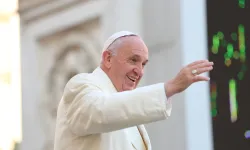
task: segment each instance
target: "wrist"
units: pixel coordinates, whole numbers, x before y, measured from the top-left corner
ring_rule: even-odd
[[[166,82],[164,86],[165,86],[165,89],[166,97],[169,98],[175,94],[176,92],[174,84],[172,82],[174,81],[171,80],[167,82]]]

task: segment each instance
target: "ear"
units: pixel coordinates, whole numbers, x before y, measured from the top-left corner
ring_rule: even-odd
[[[111,59],[112,55],[111,52],[107,51],[104,51],[102,55],[103,63],[104,64],[106,68],[110,69],[111,65]]]

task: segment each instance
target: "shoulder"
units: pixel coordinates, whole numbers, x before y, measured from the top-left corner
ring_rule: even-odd
[[[93,84],[95,80],[95,75],[94,77],[92,73],[81,73],[79,74],[78,74],[74,76],[67,82],[66,87],[67,88],[73,87],[79,85],[89,84]]]
[[[72,102],[77,95],[80,94],[91,92],[91,91],[96,90],[94,91],[99,91],[99,89],[97,85],[96,85],[94,81],[95,81],[95,76],[92,75],[94,74],[88,73],[82,73],[74,76],[69,80],[64,89],[63,96],[64,102]]]

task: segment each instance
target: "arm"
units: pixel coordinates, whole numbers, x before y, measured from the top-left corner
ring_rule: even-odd
[[[67,90],[64,97],[64,101],[66,108],[66,115],[69,127],[72,131],[74,133],[81,136],[98,133],[109,132],[132,126],[148,123],[165,119],[170,115],[171,110],[171,106],[170,102],[166,102],[166,98],[164,84],[157,84],[136,89],[132,91],[121,92],[112,94],[107,94],[103,92],[95,86],[90,84],[84,84],[75,86],[72,88]]]

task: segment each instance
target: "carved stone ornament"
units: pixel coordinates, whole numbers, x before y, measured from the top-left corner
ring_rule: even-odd
[[[49,68],[46,72],[45,78],[45,82],[43,98],[44,99],[40,104],[39,109],[41,120],[42,127],[46,136],[44,146],[42,150],[53,150],[55,129],[57,110],[58,105],[61,99],[66,83],[75,75],[80,73],[84,73],[91,72],[99,65],[101,56],[101,48],[100,43],[98,39],[98,32],[92,29],[93,32],[86,32],[80,31],[77,29],[70,31],[70,33],[64,33],[63,38],[61,34],[57,34],[55,38],[47,38],[50,44],[53,43],[49,47],[56,51],[54,55],[51,53],[53,61],[49,62]],[[45,41],[44,45],[48,45]],[[47,56],[50,54],[47,52]]]

